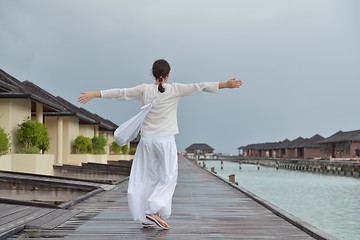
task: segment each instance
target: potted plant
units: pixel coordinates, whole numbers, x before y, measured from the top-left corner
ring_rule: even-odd
[[[18,134],[18,140],[20,144],[20,153],[29,153],[36,154],[41,152],[43,154],[50,149],[50,139],[48,133],[47,127],[42,123],[38,121],[33,121],[28,118],[23,123],[19,124],[19,128],[17,132]]]

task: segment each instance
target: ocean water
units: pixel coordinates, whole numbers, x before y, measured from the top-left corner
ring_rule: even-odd
[[[275,168],[261,166],[259,171],[256,165],[246,164],[241,164],[241,170],[239,170],[239,163],[223,161],[223,170],[221,170],[221,161],[205,161],[207,169],[214,167],[218,175],[228,180],[229,174],[235,174],[235,181],[242,187],[282,209],[339,239],[345,239],[349,240],[360,239],[360,178],[327,175],[323,174],[283,169],[276,170]]]

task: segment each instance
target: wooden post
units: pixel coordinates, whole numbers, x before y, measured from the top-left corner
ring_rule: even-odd
[[[223,160],[221,160],[221,170],[223,170]]]
[[[216,174],[218,173],[215,171],[215,167],[211,167],[211,172],[215,173]]]
[[[238,185],[238,182],[235,182],[235,174],[231,174],[230,176],[229,174],[229,181],[232,183],[236,183],[234,184]]]
[[[235,174],[231,174],[230,176],[229,174],[229,181],[233,183],[235,182]]]

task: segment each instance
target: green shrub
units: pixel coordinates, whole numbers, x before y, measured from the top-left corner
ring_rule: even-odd
[[[33,121],[29,119],[31,118],[27,118],[27,119],[22,122],[24,123],[18,124],[19,128],[17,132],[18,134],[18,140],[20,144],[20,151],[23,150],[23,152],[30,152],[34,151],[34,149],[30,150],[32,148],[36,148],[38,149],[37,153],[41,152],[43,153],[49,149],[50,145],[50,139],[48,133],[47,127],[42,123],[38,121]]]
[[[45,124],[40,124],[42,123],[37,122],[37,130],[39,134],[39,136],[37,146],[43,154],[47,151],[49,150],[50,146],[50,138],[49,136],[47,126],[46,128]]]
[[[105,148],[107,141],[107,139],[103,136],[96,136],[92,138],[92,149],[94,154],[104,154],[106,153]]]
[[[9,135],[7,134],[3,128],[0,128],[0,156],[3,155],[7,154],[10,150],[11,148],[11,144]]]
[[[92,149],[92,140],[90,138],[82,136],[78,136],[75,140],[75,147],[76,153],[86,154],[87,153],[91,153]]]
[[[20,147],[20,149],[18,149],[18,153],[29,154],[38,154],[40,153],[40,149],[37,147],[33,146],[27,149],[23,148],[25,147]]]
[[[114,140],[111,145],[111,149],[112,153],[116,154],[120,154],[121,150],[122,152],[122,147],[118,145]]]
[[[127,154],[129,152],[129,148],[127,144],[123,146],[122,145],[121,150],[122,154]]]
[[[129,151],[129,152],[130,155],[134,155],[136,151],[136,148],[135,147],[131,147]]]

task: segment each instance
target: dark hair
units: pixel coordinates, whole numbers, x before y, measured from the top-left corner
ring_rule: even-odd
[[[158,59],[160,60],[156,60],[153,64],[152,71],[152,73],[156,80],[159,80],[159,84],[158,89],[162,94],[165,90],[165,89],[162,84],[163,79],[168,76],[171,69],[170,65],[169,64],[166,60],[162,59]]]

